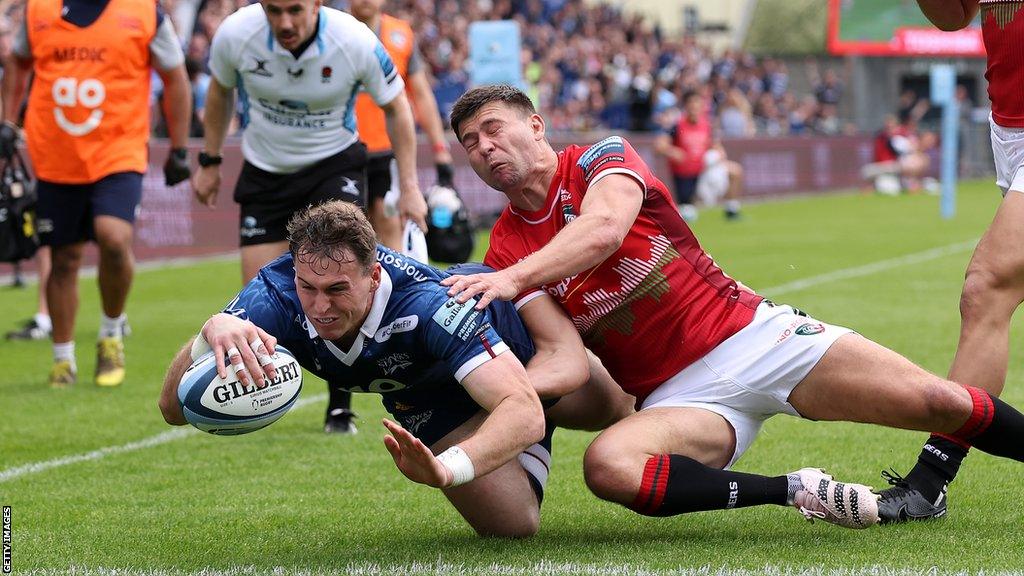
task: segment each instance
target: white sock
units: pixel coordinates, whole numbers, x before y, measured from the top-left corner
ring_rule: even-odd
[[[123,329],[126,318],[124,313],[115,318],[110,318],[101,313],[101,324],[98,336],[100,338],[114,338],[121,339],[123,335]]]
[[[736,213],[740,212],[741,204],[739,200],[728,200],[725,204],[725,210],[732,213]]]
[[[70,362],[72,369],[77,370],[75,358],[75,345],[74,341],[63,343],[53,343],[52,347],[54,359],[55,362],[66,361]]]
[[[45,314],[38,313],[34,315],[34,320],[37,325],[41,329],[49,333],[52,329],[52,322],[50,316]]]

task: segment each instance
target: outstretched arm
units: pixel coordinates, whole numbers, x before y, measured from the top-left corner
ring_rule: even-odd
[[[505,352],[476,368],[463,379],[462,383],[473,399],[489,413],[478,429],[468,438],[437,456],[433,455],[421,441],[392,421],[385,419],[384,423],[391,434],[384,437],[384,443],[400,471],[412,481],[439,488],[452,487],[488,473],[514,458],[529,446],[544,437],[544,416],[540,402],[530,384],[523,366],[511,352]]]
[[[640,211],[645,192],[638,181],[623,174],[616,173],[605,176],[590,186],[580,208],[580,215],[558,232],[546,246],[515,265],[498,272],[465,276],[453,275],[440,283],[449,287],[448,294],[462,304],[479,293],[480,299],[475,308],[482,309],[495,299],[510,300],[526,289],[570,277],[596,266],[618,250]]]

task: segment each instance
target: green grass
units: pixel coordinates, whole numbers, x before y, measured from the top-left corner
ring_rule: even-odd
[[[915,2],[903,0],[854,0],[849,2],[849,7],[842,10],[839,35],[842,40],[851,41],[866,41],[887,42],[892,39],[897,28],[906,26],[931,27],[929,22]]]
[[[553,469],[545,499],[541,532],[529,541],[478,540],[438,492],[406,481],[381,445],[380,407],[376,395],[356,398],[362,432],[353,438],[326,437],[321,431],[323,400],[297,409],[266,430],[243,437],[217,437],[195,433],[152,446],[0,480],[0,503],[13,508],[13,555],[15,571],[102,573],[104,567],[161,573],[351,573],[660,574],[683,568],[708,571],[917,573],[935,567],[940,571],[1008,571],[1024,567],[1024,513],[1021,465],[973,453],[950,491],[950,516],[940,522],[852,531],[805,522],[792,510],[770,507],[651,520],[593,498],[582,483],[581,456],[592,434],[563,431],[556,434]],[[954,352],[959,324],[957,302],[970,248],[923,262],[782,294],[776,289],[794,281],[979,238],[1000,200],[991,183],[962,185],[957,219],[940,220],[936,198],[926,197],[831,196],[749,206],[741,223],[725,223],[717,211],[706,211],[694,228],[708,251],[734,277],[829,322],[850,326],[938,373],[945,373]],[[0,471],[143,440],[168,431],[155,406],[165,366],[178,348],[236,289],[238,263],[232,261],[139,272],[128,309],[134,333],[127,342],[129,379],[119,390],[101,390],[88,383],[99,313],[94,280],[83,280],[77,339],[81,383],[72,390],[54,391],[44,386],[50,350],[46,344],[0,342]],[[783,416],[771,420],[737,469],[777,474],[808,465],[823,466],[844,479],[878,485],[878,471],[891,465],[904,472],[916,456],[923,434],[841,423],[810,423]],[[6,323],[25,316],[34,306],[33,290],[5,290],[0,297],[0,316]],[[1013,353],[1004,399],[1024,406],[1022,354]],[[324,391],[317,379],[307,378],[304,397]]]

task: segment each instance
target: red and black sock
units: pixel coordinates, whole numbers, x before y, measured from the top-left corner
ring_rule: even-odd
[[[952,438],[973,446],[992,455],[1009,458],[1019,461],[1024,461],[1024,414],[982,389],[965,386],[972,396],[973,410],[966,423],[959,429],[948,436]]]
[[[690,512],[744,507],[765,504],[787,505],[789,479],[785,476],[770,477],[711,468],[685,456],[664,454],[651,457],[646,463],[640,489],[631,507],[636,512],[649,516],[670,516]]]

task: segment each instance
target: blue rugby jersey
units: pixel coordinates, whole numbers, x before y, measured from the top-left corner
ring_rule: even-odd
[[[513,305],[508,302],[493,302],[483,311],[473,310],[475,301],[459,304],[447,296],[447,289],[438,283],[448,274],[378,245],[377,258],[382,268],[381,280],[369,314],[351,348],[343,351],[332,342],[321,339],[303,312],[296,292],[294,264],[289,253],[270,263],[224,308],[224,312],[249,320],[277,338],[280,344],[289,349],[304,368],[333,385],[355,392],[381,393],[389,412],[397,404],[411,406],[436,403],[441,398],[450,395],[453,402],[471,401],[459,383],[471,370],[510,348],[524,365],[534,355],[534,347]],[[457,272],[464,274],[488,271],[483,265],[462,265]]]

